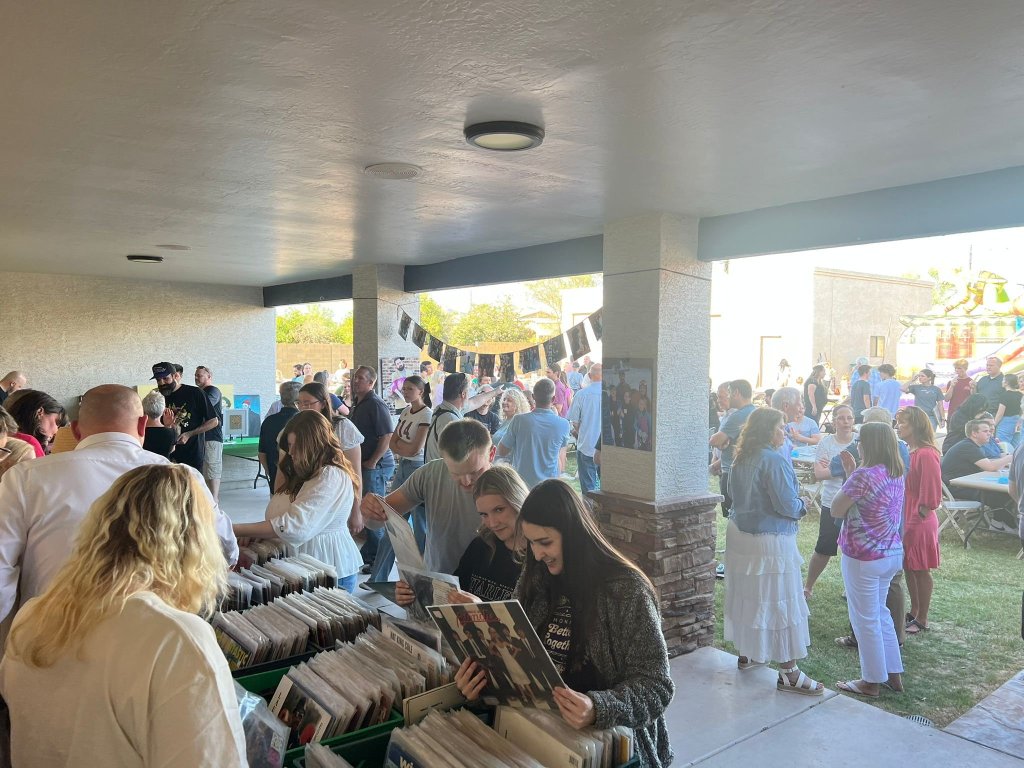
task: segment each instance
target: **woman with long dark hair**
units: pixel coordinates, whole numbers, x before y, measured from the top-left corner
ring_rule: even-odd
[[[641,766],[657,768],[670,764],[672,756],[664,714],[674,693],[655,589],[645,575],[604,538],[578,494],[562,480],[545,480],[531,491],[519,513],[519,526],[528,544],[524,569],[515,593],[567,686],[555,689],[555,698],[563,719],[574,728],[626,726],[634,729]],[[469,700],[478,697],[487,683],[487,672],[467,658],[456,675],[457,686]]]
[[[244,735],[229,668],[206,618],[216,610],[226,584],[227,566],[214,525],[214,512],[205,488],[185,467],[167,464],[142,466],[125,473],[89,510],[80,526],[73,554],[42,595],[27,602],[16,616],[0,669],[0,690],[11,711],[11,758],[14,765],[219,766],[241,768],[247,765]]]
[[[776,685],[779,691],[815,696],[823,695],[825,686],[805,675],[797,666],[797,660],[805,658],[810,644],[807,607],[801,576],[802,559],[796,541],[798,522],[806,513],[790,458],[778,452],[785,441],[784,413],[772,408],[758,408],[751,413],[739,436],[729,482],[729,492],[733,499],[726,539],[726,583],[724,636],[739,652],[738,667],[743,670],[777,661],[781,664]]]
[[[256,523],[240,523],[233,526],[236,537],[278,538],[287,544],[291,554],[306,554],[335,567],[339,586],[351,591],[355,588],[362,559],[347,525],[353,506],[353,494],[358,475],[342,451],[334,430],[323,414],[307,410],[293,417],[279,435],[278,444],[282,454],[278,468],[276,487],[267,508],[265,521]]]
[[[68,425],[68,421],[65,409],[56,399],[44,392],[36,390],[18,390],[7,399],[4,406],[18,424],[19,430],[14,436],[32,445],[38,456],[49,454],[52,442],[59,428]]]
[[[824,378],[826,371],[824,365],[819,364],[814,366],[803,386],[803,399],[806,415],[820,425],[823,410],[828,402],[828,393],[824,383]]]
[[[841,459],[850,476],[832,502],[831,515],[844,520],[838,544],[843,554],[841,566],[847,597],[849,618],[856,638],[861,670],[861,679],[837,682],[838,690],[868,697],[877,697],[882,683],[901,691],[903,666],[893,618],[885,604],[891,580],[902,568],[904,556],[901,533],[904,503],[904,469],[895,433],[887,423],[867,423],[861,427],[859,445],[861,465],[856,469],[850,452],[841,453]],[[921,409],[914,408],[926,422],[927,418]]]

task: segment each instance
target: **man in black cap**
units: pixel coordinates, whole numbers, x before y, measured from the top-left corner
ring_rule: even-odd
[[[205,454],[205,442],[202,434],[218,427],[219,421],[205,393],[197,387],[182,384],[173,364],[165,361],[152,366],[153,376],[159,390],[164,397],[167,406],[164,413],[163,424],[170,427],[177,425],[181,432],[171,459],[177,463],[183,463],[202,471]]]

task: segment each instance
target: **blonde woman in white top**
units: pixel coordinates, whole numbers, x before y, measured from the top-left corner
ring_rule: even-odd
[[[277,443],[284,453],[279,464],[277,486],[267,508],[265,522],[234,524],[236,537],[278,538],[288,545],[289,554],[306,554],[335,567],[340,586],[352,592],[355,587],[362,560],[348,525],[353,503],[354,484],[358,475],[346,457],[330,424],[323,415],[314,411],[305,411],[292,418],[281,432]]]
[[[19,766],[98,765],[128,768],[147,766],[247,766],[244,735],[230,672],[210,626],[202,617],[214,612],[226,582],[227,567],[214,526],[214,513],[205,490],[185,465],[146,465],[126,472],[93,504],[82,523],[72,556],[41,596],[28,602],[17,615],[0,669],[0,692],[10,707],[12,763]]]
[[[836,432],[824,436],[816,446],[816,455],[813,469],[815,479],[821,483],[819,532],[814,551],[811,556],[804,588],[805,599],[810,599],[817,580],[831,559],[837,552],[840,522],[831,516],[831,504],[842,487],[844,478],[833,476],[830,465],[831,461],[854,442],[854,416],[852,408],[846,404],[834,407],[832,418]]]

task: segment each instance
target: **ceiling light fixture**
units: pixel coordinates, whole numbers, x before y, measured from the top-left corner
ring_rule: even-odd
[[[154,255],[143,255],[134,254],[126,256],[127,260],[132,263],[149,264],[156,264],[164,262],[164,256]]]
[[[545,134],[544,129],[531,124],[511,121],[492,121],[468,126],[463,130],[467,142],[474,146],[488,150],[504,152],[520,151],[540,146],[543,141]]]
[[[423,169],[415,165],[405,163],[389,162],[369,165],[363,168],[364,174],[374,178],[392,180],[410,180],[418,177],[422,174]]]

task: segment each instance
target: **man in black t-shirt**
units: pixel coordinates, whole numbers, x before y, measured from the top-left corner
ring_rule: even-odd
[[[178,426],[181,430],[172,459],[177,463],[183,463],[202,471],[205,456],[204,433],[219,427],[219,422],[205,393],[196,387],[181,384],[180,379],[176,379],[174,364],[162,362],[152,366],[153,376],[159,390],[164,396],[167,405],[162,422],[166,426]]]
[[[222,402],[223,396],[220,390],[212,384],[213,376],[212,372],[207,366],[198,366],[194,375],[196,386],[204,392],[208,399],[218,421],[218,425],[204,434],[205,444],[203,471],[204,478],[215,500],[219,499],[219,488],[222,476],[223,422],[223,407]]]
[[[981,501],[987,506],[996,509],[1007,507],[1010,501],[1008,495],[997,491],[990,492],[956,486],[951,481],[981,471],[998,471],[1012,462],[1012,455],[1003,456],[997,459],[991,459],[986,457],[981,447],[990,441],[992,433],[991,423],[983,418],[967,422],[965,429],[967,439],[959,441],[944,454],[941,465],[942,480],[956,499]]]

